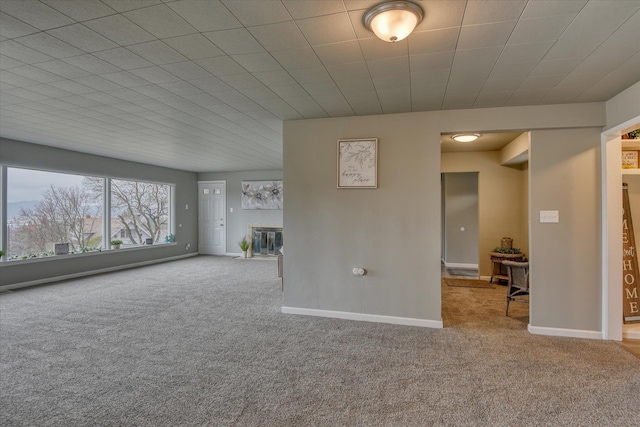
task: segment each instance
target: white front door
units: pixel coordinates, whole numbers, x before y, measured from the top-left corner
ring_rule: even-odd
[[[225,214],[226,210],[226,181],[207,181],[198,183],[199,191],[199,253],[203,254],[218,255],[226,255],[226,218]]]

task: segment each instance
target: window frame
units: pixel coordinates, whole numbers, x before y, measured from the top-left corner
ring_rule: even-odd
[[[175,203],[175,198],[176,183],[170,182],[164,182],[117,176],[84,173],[45,168],[40,168],[10,164],[0,164],[0,248],[4,249],[6,253],[0,258],[0,262],[6,262],[15,265],[37,262],[45,262],[57,260],[91,256],[99,256],[104,254],[143,250],[173,246],[177,245],[177,241],[169,242],[157,241],[152,245],[140,244],[122,247],[121,249],[112,249],[110,244],[111,238],[111,181],[115,180],[139,182],[164,186],[168,186],[167,235],[175,235],[176,226],[175,219],[176,208]],[[9,168],[70,175],[99,178],[103,179],[102,212],[103,223],[102,228],[103,238],[99,250],[95,251],[61,255],[55,255],[25,259],[7,259],[8,251],[8,236],[7,231],[8,219],[7,215],[8,175]]]

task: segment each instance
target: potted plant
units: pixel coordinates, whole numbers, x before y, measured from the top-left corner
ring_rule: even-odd
[[[245,235],[239,243],[239,245],[243,253],[242,258],[247,258],[247,252],[250,246],[250,244]]]
[[[120,249],[120,245],[124,242],[122,240],[116,239],[115,240],[111,240],[110,245],[111,243],[111,249]]]
[[[5,251],[4,250],[0,250],[0,258],[3,257],[4,257],[5,253]]]

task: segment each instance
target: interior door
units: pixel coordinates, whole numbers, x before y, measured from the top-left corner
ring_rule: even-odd
[[[218,255],[226,255],[226,249],[226,185],[225,181],[198,182],[199,190],[199,253],[203,254]]]

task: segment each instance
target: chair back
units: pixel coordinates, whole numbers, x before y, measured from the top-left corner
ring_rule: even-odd
[[[508,261],[506,260],[501,263],[506,266],[508,271],[509,279],[509,283],[512,287],[516,287],[522,291],[528,292],[530,284],[529,281],[529,262],[522,262]]]

